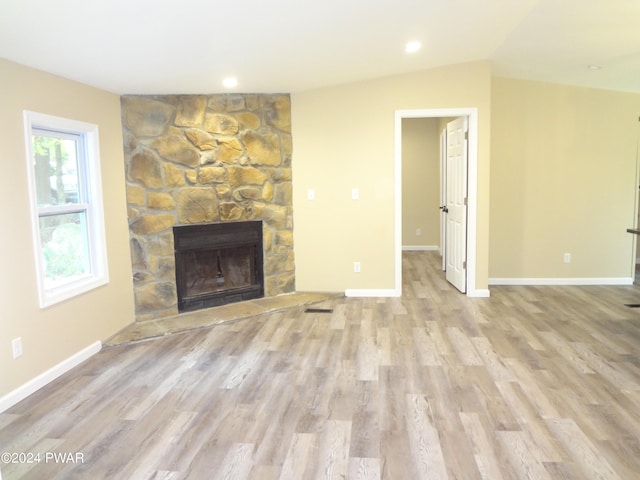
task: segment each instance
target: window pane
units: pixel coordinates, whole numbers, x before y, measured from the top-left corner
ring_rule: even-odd
[[[98,136],[98,125],[29,111],[24,111],[25,138],[29,141],[27,158],[31,200],[34,248],[40,308],[44,308],[92,290],[108,282],[107,256],[104,229]]]
[[[80,202],[79,187],[78,156],[78,139],[59,137],[44,134],[33,134],[33,144],[37,197],[39,207],[52,205],[73,204]]]
[[[73,281],[78,278],[90,273],[90,266],[88,250],[88,237],[86,217],[86,212],[79,212],[66,214],[43,216],[39,218],[42,251],[45,279],[45,286],[47,290]]]

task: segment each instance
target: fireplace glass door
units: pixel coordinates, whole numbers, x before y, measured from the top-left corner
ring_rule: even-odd
[[[262,237],[262,222],[251,221],[174,227],[174,236],[176,267],[176,281],[179,311],[190,311],[264,296]]]
[[[185,253],[183,260],[185,264],[185,293],[188,297],[211,293],[210,292],[251,286],[255,277],[255,246],[240,247],[199,251],[195,250]]]

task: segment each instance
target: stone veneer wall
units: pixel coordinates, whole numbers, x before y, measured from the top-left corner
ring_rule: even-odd
[[[288,95],[175,95],[171,96],[122,96],[122,109],[131,251],[134,276],[136,319],[140,321],[178,314],[172,226],[179,225],[250,220],[263,220],[265,297],[295,291],[292,219],[291,130],[290,99]]]

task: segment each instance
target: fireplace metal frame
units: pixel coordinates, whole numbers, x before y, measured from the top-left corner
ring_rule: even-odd
[[[261,220],[255,221],[228,222],[173,226],[176,281],[179,313],[218,306],[236,302],[264,297],[264,274],[263,229]],[[195,295],[188,296],[186,287],[187,273],[183,257],[187,254],[194,251],[219,250],[220,249],[254,246],[254,281],[251,285]]]

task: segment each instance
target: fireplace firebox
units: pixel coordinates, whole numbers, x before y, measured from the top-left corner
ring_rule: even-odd
[[[235,302],[264,297],[262,221],[245,221],[177,226],[173,228],[176,268],[176,283],[178,298],[178,311],[184,312],[217,306]]]

